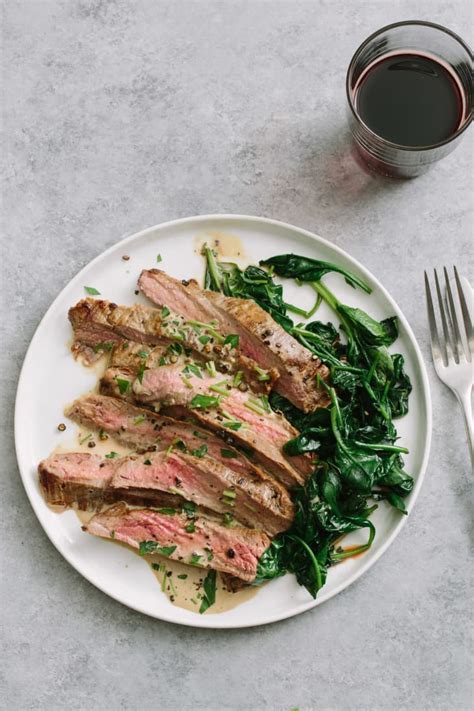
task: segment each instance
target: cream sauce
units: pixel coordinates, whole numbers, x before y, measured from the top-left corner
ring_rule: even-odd
[[[97,431],[80,425],[78,426],[74,425],[77,429],[73,435],[56,446],[51,454],[57,454],[71,452],[85,452],[98,455],[104,457],[112,451],[116,453],[121,456],[136,453],[129,448],[119,443],[114,437],[107,435],[107,439],[101,439]],[[95,445],[92,447],[88,446],[91,442]],[[63,433],[67,435],[68,429]]]
[[[217,231],[210,231],[196,235],[194,240],[196,253],[200,254],[205,243],[214,250],[220,259],[231,259],[235,260],[244,259],[246,256],[242,242],[238,236]]]
[[[134,553],[147,562],[162,591],[174,605],[198,613],[203,597],[202,583],[208,571],[207,569],[189,566],[178,561],[174,561],[160,555],[153,554],[141,556],[138,551],[119,541],[109,540],[110,544],[119,545]],[[217,578],[216,601],[206,612],[206,614],[220,613],[232,609],[254,597],[257,593],[259,588],[250,586],[234,593],[226,590],[218,573]],[[96,512],[74,510],[82,525],[89,522]],[[53,510],[64,510],[59,507],[49,507]],[[159,565],[159,569],[152,567]],[[141,508],[131,506],[129,508]],[[185,575],[184,579],[179,577]]]
[[[199,613],[199,609],[202,601],[203,595],[202,583],[208,571],[197,567],[188,566],[158,555],[144,556],[150,566],[152,572],[159,582],[161,589],[176,606]],[[204,614],[216,614],[232,609],[254,597],[257,593],[259,588],[250,586],[234,593],[226,590],[218,573],[217,578],[216,601]],[[159,571],[152,567],[153,564],[160,564]],[[185,579],[179,578],[180,575],[187,575]]]

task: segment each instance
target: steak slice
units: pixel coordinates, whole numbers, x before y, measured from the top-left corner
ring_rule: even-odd
[[[202,290],[195,280],[180,281],[157,269],[142,271],[138,283],[140,289],[151,301],[160,306],[165,306],[186,317],[203,321],[216,321],[223,334],[235,333],[239,335],[241,351],[265,369],[275,369],[279,375],[274,387],[282,395],[305,412],[309,412],[319,407],[326,407],[329,403],[327,392],[317,387],[317,375],[326,380],[329,373],[327,368],[294,338],[275,322],[269,314],[252,300],[228,297],[216,292]]]
[[[47,504],[68,508],[75,506],[82,511],[98,511],[105,505],[127,498],[128,502],[138,505],[177,507],[182,506],[182,498],[178,495],[153,489],[133,489],[129,487],[125,490],[112,485],[118,460],[104,460],[97,456],[87,453],[72,452],[53,455],[40,463],[38,467],[40,486]]]
[[[282,451],[283,444],[298,434],[292,426],[283,416],[272,411],[266,399],[260,399],[247,390],[243,391],[238,387],[233,387],[231,379],[225,380],[202,372],[199,377],[191,373],[183,377],[181,369],[173,366],[165,366],[145,371],[141,380],[137,378],[131,387],[137,400],[157,408],[164,407],[170,414],[177,413],[180,417],[194,414],[200,423],[214,430],[230,433],[238,444],[251,448],[257,460],[286,486],[304,483],[305,479],[313,470],[313,460],[309,455],[303,455],[287,458]],[[107,371],[104,380],[108,377]]]
[[[219,514],[225,514],[231,523],[234,518],[251,527],[265,530],[272,536],[290,527],[292,520],[292,508],[282,513],[274,494],[274,488],[269,481],[241,476],[229,468],[209,457],[197,456],[176,450],[129,456],[110,461],[102,459],[96,455],[85,453],[56,454],[41,463],[39,468],[41,485],[49,502],[65,506],[77,503],[87,502],[86,508],[96,510],[104,502],[123,500],[134,504],[138,500],[152,506],[170,506],[172,501],[180,508],[184,500]]]
[[[264,484],[274,505],[281,516],[291,521],[293,517],[293,505],[286,489],[264,470],[258,467],[240,452],[228,443],[224,444],[222,438],[198,426],[194,423],[181,421],[128,404],[122,400],[97,394],[89,394],[77,400],[64,413],[76,422],[92,429],[101,430],[115,437],[123,444],[134,448],[142,452],[148,451],[167,450],[173,443],[182,442],[188,451],[197,451],[205,449],[204,457],[218,462],[234,471],[236,475]]]
[[[91,364],[103,355],[103,351],[110,351],[124,340],[137,342],[149,346],[168,346],[173,343],[179,343],[183,349],[191,351],[208,360],[214,359],[217,368],[224,373],[241,373],[244,380],[256,390],[268,392],[278,375],[276,370],[263,371],[253,360],[242,354],[239,348],[232,342],[225,343],[225,336],[217,332],[214,324],[197,323],[177,314],[172,313],[166,306],[160,310],[137,304],[131,307],[122,306],[102,300],[85,298],[69,310],[69,318],[74,331],[74,342],[71,350],[75,356],[81,356],[87,364]]]
[[[227,528],[204,516],[200,516],[194,520],[194,532],[188,532],[189,520],[184,514],[167,515],[148,509],[130,509],[124,504],[118,504],[101,513],[95,515],[82,529],[93,535],[123,542],[136,549],[140,548],[140,543],[147,542],[149,550],[153,543],[163,549],[169,558],[189,564],[212,569],[235,576],[249,584],[256,578],[258,560],[270,544],[270,539],[260,531],[239,527]]]

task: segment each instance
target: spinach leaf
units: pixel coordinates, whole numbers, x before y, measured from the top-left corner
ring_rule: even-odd
[[[364,311],[358,308],[354,308],[340,303],[337,308],[340,315],[344,317],[345,323],[349,323],[353,331],[357,336],[360,342],[367,347],[374,346],[388,346],[392,344],[398,336],[398,330],[396,317],[387,318],[382,321],[377,321],[371,317]]]
[[[283,575],[287,572],[285,563],[283,559],[283,553],[286,539],[282,536],[274,539],[260,558],[257,565],[257,574],[253,584],[259,585],[267,581]]]
[[[337,265],[327,262],[293,254],[286,254],[259,261],[261,265],[273,268],[274,272],[280,276],[294,278],[304,282],[313,282],[320,281],[325,274],[332,272],[336,272],[343,275],[347,283],[354,287],[358,287],[370,294],[372,290],[368,284],[358,277],[347,270]]]

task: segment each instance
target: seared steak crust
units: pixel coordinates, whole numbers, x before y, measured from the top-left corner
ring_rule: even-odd
[[[148,347],[159,346],[163,347],[175,343],[209,360],[214,360],[218,370],[224,373],[236,373],[241,371],[243,379],[255,390],[267,393],[278,376],[276,369],[268,369],[263,380],[258,364],[242,353],[239,348],[230,343],[224,343],[224,336],[218,333],[211,324],[197,325],[183,316],[173,313],[168,309],[155,309],[139,304],[130,307],[122,306],[106,301],[85,298],[69,310],[69,319],[74,331],[74,340],[72,351],[75,356],[81,356],[85,362],[90,364],[102,356],[103,352],[110,350],[125,340],[141,343]]]

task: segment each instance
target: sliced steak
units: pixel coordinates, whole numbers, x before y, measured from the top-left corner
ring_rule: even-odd
[[[213,459],[231,469],[240,477],[245,477],[254,482],[261,482],[271,489],[271,497],[283,517],[291,519],[294,513],[291,500],[285,488],[264,470],[258,467],[240,452],[228,443],[224,444],[221,438],[191,422],[180,421],[148,410],[130,405],[122,400],[97,394],[90,394],[77,400],[64,413],[76,422],[92,429],[100,430],[115,437],[123,444],[143,452],[148,451],[167,450],[173,443],[182,442],[188,451],[197,451],[205,449],[204,457]],[[230,436],[231,430],[226,430]]]
[[[181,416],[189,416],[191,412],[200,423],[214,430],[230,433],[237,443],[251,448],[259,462],[286,486],[304,483],[306,476],[312,472],[313,466],[312,458],[306,455],[287,458],[282,451],[283,445],[290,439],[296,436],[297,432],[283,416],[272,411],[266,399],[259,398],[249,391],[244,391],[232,385],[232,378],[223,381],[219,376],[215,377],[202,372],[199,377],[191,373],[183,377],[182,369],[171,366],[164,366],[145,371],[141,380],[137,378],[133,384],[132,389],[136,399],[157,409],[162,407]]]
[[[40,486],[47,504],[69,508],[75,506],[82,511],[97,511],[107,504],[126,499],[130,503],[138,505],[182,507],[182,498],[178,495],[156,489],[133,489],[129,487],[125,490],[112,485],[117,466],[117,460],[104,460],[94,454],[76,452],[56,454],[41,462],[38,467]]]
[[[241,527],[226,528],[211,519],[201,516],[194,520],[195,527],[193,532],[188,532],[189,520],[184,514],[167,515],[148,509],[129,509],[125,504],[119,504],[95,516],[82,528],[92,535],[123,542],[136,549],[140,548],[140,543],[147,542],[149,550],[154,543],[165,552],[169,558],[189,564],[212,569],[235,576],[249,584],[256,578],[258,561],[270,543],[270,539],[262,532]]]
[[[303,411],[308,412],[328,405],[328,397],[325,391],[317,387],[317,375],[324,379],[330,374],[326,367],[295,339],[273,320],[271,316],[252,300],[227,297],[219,293],[202,290],[194,280],[182,282],[157,269],[143,271],[139,279],[139,287],[146,296],[157,305],[169,308],[185,317],[205,321],[217,321],[220,331],[225,334],[238,333],[242,352],[256,362],[264,369],[275,369],[279,375],[274,387],[281,394]]]
[[[102,459],[96,455],[85,453],[56,454],[40,464],[40,482],[49,502],[68,506],[79,502],[72,497],[79,495],[80,502],[87,501],[86,509],[97,509],[102,502],[122,500],[134,503],[138,500],[152,506],[171,505],[170,495],[174,496],[173,502],[181,508],[182,500],[190,501],[199,506],[219,514],[225,514],[230,523],[235,519],[251,527],[266,530],[271,536],[290,527],[292,520],[291,505],[285,515],[281,510],[271,482],[242,476],[212,458],[185,452],[171,448],[164,452],[134,455],[110,461]],[[98,472],[107,472],[98,479]],[[183,497],[177,502],[176,497]]]
[[[158,346],[165,347],[177,342],[185,349],[209,360],[213,360],[218,370],[227,373],[241,373],[244,380],[256,390],[268,392],[278,375],[275,369],[263,370],[252,360],[243,354],[233,341],[225,343],[225,336],[217,332],[214,324],[197,323],[171,312],[166,306],[160,310],[137,304],[131,307],[120,306],[110,302],[85,298],[69,310],[69,318],[74,331],[74,341],[72,351],[76,357],[80,355],[86,363],[90,364],[125,340],[141,343],[149,347]]]

